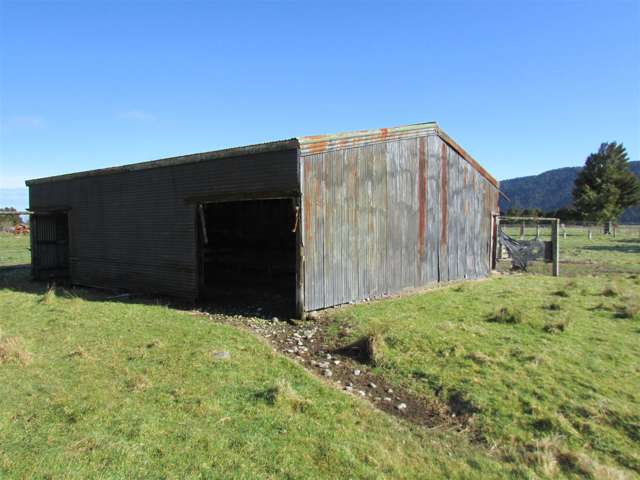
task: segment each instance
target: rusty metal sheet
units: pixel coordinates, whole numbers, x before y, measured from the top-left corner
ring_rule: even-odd
[[[425,253],[427,247],[426,242],[427,206],[427,137],[420,137],[418,141],[418,230],[417,246],[418,252],[418,271],[417,275],[420,284],[424,284],[427,280],[426,276]]]

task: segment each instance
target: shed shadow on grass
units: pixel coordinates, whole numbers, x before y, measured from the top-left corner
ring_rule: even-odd
[[[292,318],[293,314],[285,303],[266,298],[264,304],[226,305],[218,305],[212,302],[202,303],[196,303],[166,296],[132,292],[121,289],[105,289],[73,285],[64,281],[49,282],[33,280],[31,277],[30,264],[22,265],[0,266],[0,289],[7,289],[11,291],[36,295],[52,295],[56,297],[79,298],[84,301],[109,302],[128,304],[161,305],[180,310],[199,310],[206,314],[254,317],[268,319],[276,317],[284,319]]]

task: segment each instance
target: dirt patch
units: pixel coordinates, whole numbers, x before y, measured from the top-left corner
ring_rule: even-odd
[[[377,344],[381,340],[373,336],[365,337],[353,342],[351,328],[347,323],[341,324],[335,333],[336,325],[321,316],[313,321],[291,323],[275,319],[270,320],[243,316],[231,316],[213,314],[208,316],[213,320],[246,328],[265,339],[278,351],[305,366],[309,370],[331,384],[347,393],[368,401],[380,410],[426,427],[450,428],[456,430],[466,430],[472,425],[474,408],[461,408],[460,398],[441,400],[437,398],[425,398],[401,387],[391,385],[384,377],[374,370],[378,362]]]

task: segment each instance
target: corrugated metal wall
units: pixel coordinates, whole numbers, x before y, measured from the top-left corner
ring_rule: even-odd
[[[85,177],[35,184],[30,186],[30,209],[50,207],[70,207],[70,272],[72,281],[77,284],[123,288],[193,298],[197,295],[196,235],[195,228],[195,205],[185,202],[190,198],[243,194],[293,194],[299,190],[298,185],[296,150],[290,150],[218,159],[165,167]]]
[[[436,134],[426,136],[382,142],[350,148],[319,152],[301,156],[303,195],[304,289],[305,310],[311,310],[379,296],[430,283],[485,276],[490,272],[491,214],[497,203],[497,189]]]

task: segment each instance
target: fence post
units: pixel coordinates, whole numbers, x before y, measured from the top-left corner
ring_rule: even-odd
[[[498,260],[502,258],[502,243],[499,238],[500,220],[500,216],[498,215],[492,214],[492,252],[492,264],[491,266],[492,270],[496,270]]]
[[[592,235],[591,228],[588,228],[588,239],[591,240],[592,240]]]
[[[538,240],[539,240],[540,236],[540,227],[539,223],[536,223],[536,234],[535,239]]]
[[[525,237],[525,220],[522,220],[520,227],[520,240],[523,240]]]
[[[552,275],[558,278],[559,274],[559,219],[555,219],[552,223],[552,254],[553,262],[552,266],[553,270]]]

